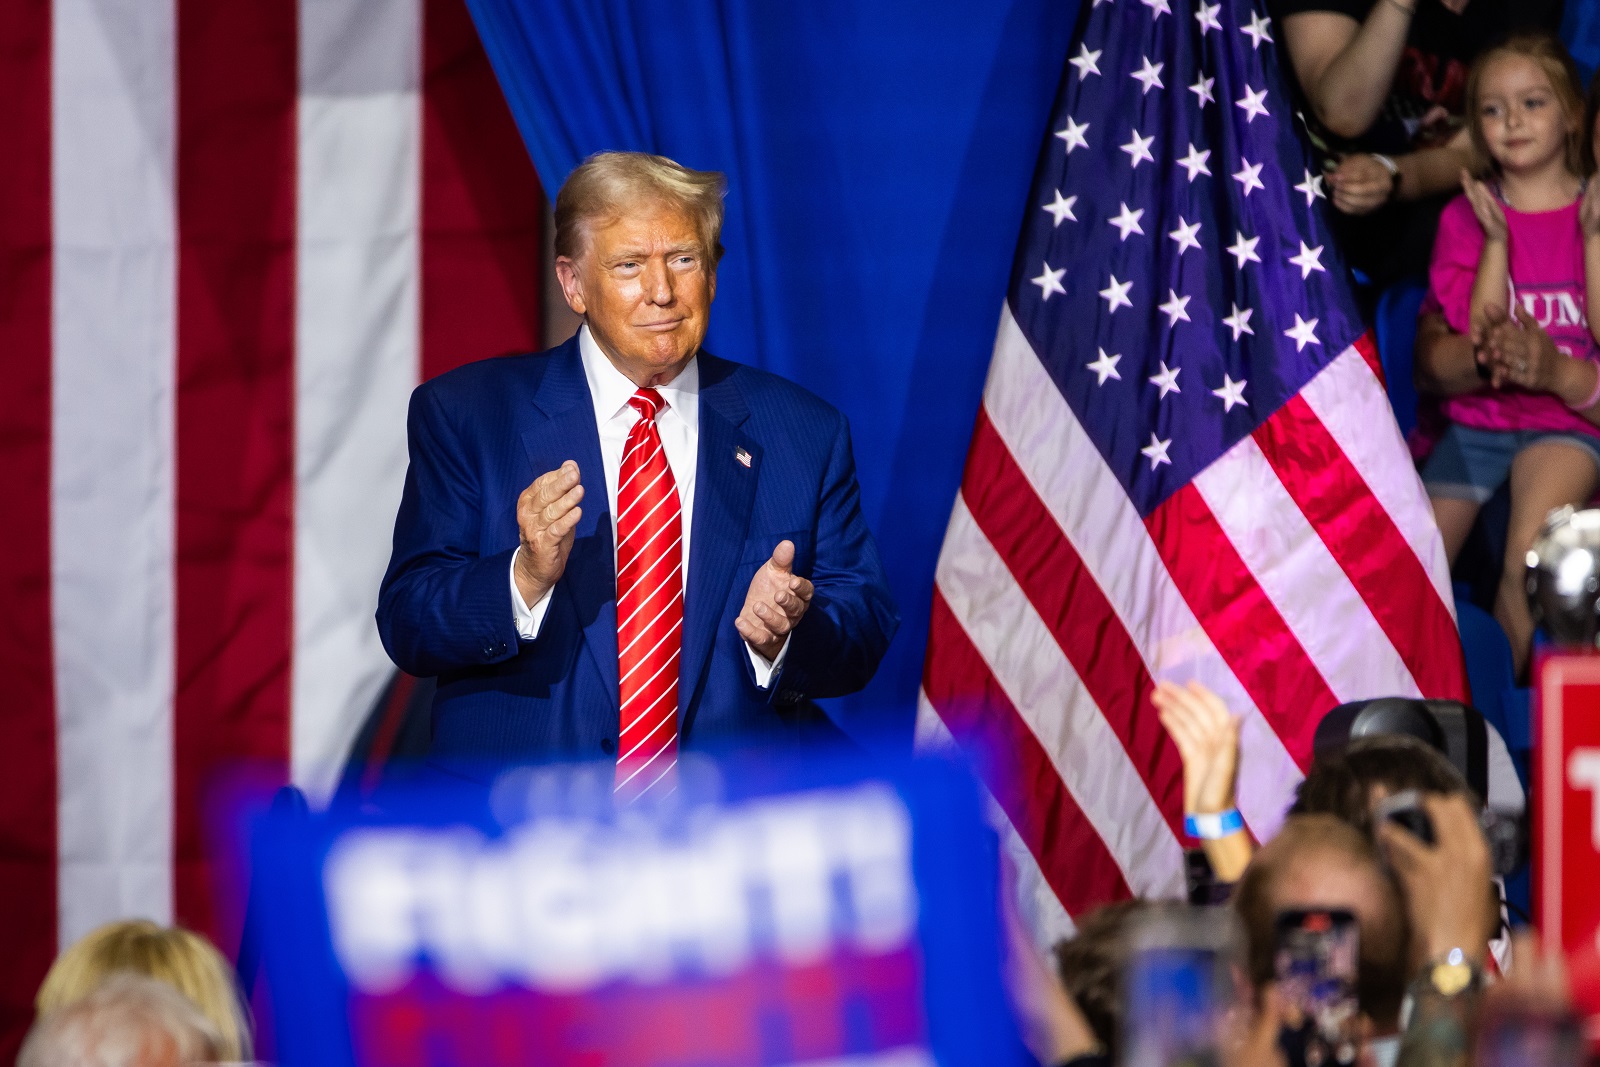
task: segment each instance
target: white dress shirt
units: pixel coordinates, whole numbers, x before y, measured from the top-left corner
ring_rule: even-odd
[[[615,367],[598,346],[585,323],[578,331],[580,356],[595,414],[609,505],[615,551],[621,461],[630,430],[640,416],[628,401],[639,388]],[[698,358],[689,362],[671,382],[654,387],[667,405],[657,417],[657,427],[680,500],[682,532],[682,574],[687,588],[698,449]],[[513,613],[520,638],[529,641],[536,640],[548,609],[553,587],[531,607],[526,604],[515,579],[515,566],[520,547],[512,558],[510,585]],[[787,640],[775,660],[769,661],[746,643],[759,687],[766,688],[787,651]]]

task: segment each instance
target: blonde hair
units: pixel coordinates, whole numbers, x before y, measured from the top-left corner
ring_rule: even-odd
[[[1582,127],[1585,111],[1580,77],[1574,61],[1557,37],[1545,33],[1519,33],[1480,55],[1471,68],[1465,88],[1465,101],[1475,174],[1480,177],[1494,172],[1496,167],[1482,131],[1480,96],[1484,75],[1488,67],[1498,59],[1514,56],[1530,59],[1545,73],[1569,121],[1565,155],[1566,166],[1571,173],[1580,177],[1588,175],[1593,168],[1593,161],[1584,158],[1584,133]]]
[[[225,1054],[218,1030],[190,1000],[166,983],[142,975],[124,973],[112,975],[84,997],[38,1019],[29,1032],[16,1060],[18,1067],[134,1067],[155,1062],[212,1063]]]
[[[719,172],[691,170],[666,157],[639,152],[609,151],[590,155],[569,176],[557,194],[554,215],[555,226],[554,249],[557,256],[577,259],[587,243],[587,224],[619,216],[631,206],[662,202],[682,210],[693,220],[709,270],[714,271],[723,251],[719,238],[724,217],[725,176]]]
[[[51,967],[36,997],[36,1012],[41,1016],[84,1000],[112,975],[129,972],[158,980],[187,997],[219,1032],[219,1055],[226,1061],[249,1060],[253,1054],[250,1034],[231,966],[211,942],[199,934],[177,927],[164,927],[146,920],[124,920],[101,926],[64,950]]]

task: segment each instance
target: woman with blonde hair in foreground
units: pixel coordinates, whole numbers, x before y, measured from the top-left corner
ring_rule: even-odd
[[[253,1054],[251,1036],[231,966],[211,942],[199,934],[177,927],[164,927],[147,920],[126,920],[105,924],[82,938],[60,954],[47,974],[35,1000],[39,1016],[82,1000],[113,973],[130,972],[154,978],[182,992],[216,1028],[222,1038],[218,1050],[221,1061],[249,1061]]]

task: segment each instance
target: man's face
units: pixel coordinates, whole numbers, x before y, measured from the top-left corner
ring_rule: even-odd
[[[711,264],[690,216],[675,206],[659,203],[646,205],[617,217],[589,223],[586,246],[575,259],[559,257],[556,265],[565,298],[574,311],[584,316],[597,343],[623,374],[642,387],[670,382],[698,349],[706,333],[716,283]]]

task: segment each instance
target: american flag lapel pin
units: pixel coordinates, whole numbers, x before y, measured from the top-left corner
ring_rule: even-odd
[[[751,454],[744,448],[740,446],[736,446],[734,453],[734,457],[744,468],[751,468]]]

